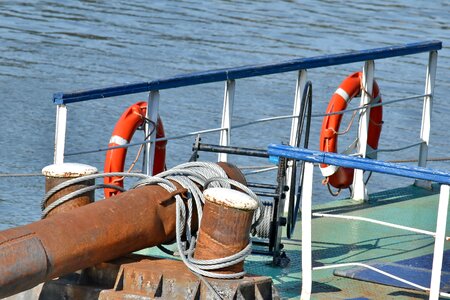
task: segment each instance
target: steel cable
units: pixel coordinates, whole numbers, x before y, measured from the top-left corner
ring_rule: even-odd
[[[48,199],[59,191],[69,186],[88,180],[108,176],[136,177],[141,179],[130,188],[134,189],[146,185],[158,185],[170,192],[176,191],[175,181],[188,191],[186,201],[179,195],[175,195],[176,203],[176,242],[178,254],[187,267],[199,277],[217,298],[221,297],[203,276],[222,279],[238,278],[244,275],[245,271],[232,274],[221,274],[213,271],[242,262],[251,252],[251,243],[250,238],[248,245],[238,253],[223,258],[207,260],[201,260],[193,258],[197,233],[192,231],[192,220],[194,203],[197,212],[199,225],[201,224],[202,214],[202,208],[205,200],[199,186],[205,189],[209,187],[221,187],[225,188],[236,187],[258,202],[258,207],[253,219],[252,234],[256,234],[256,229],[266,215],[263,205],[256,194],[243,184],[228,178],[224,170],[215,163],[199,162],[189,162],[151,177],[145,174],[120,172],[96,174],[71,179],[62,183],[48,191],[41,203],[44,217],[54,208],[79,195],[100,188],[114,188],[123,191],[120,187],[102,184],[86,187],[61,197],[45,208]],[[182,241],[184,233],[186,241]],[[161,249],[167,253],[166,248]]]

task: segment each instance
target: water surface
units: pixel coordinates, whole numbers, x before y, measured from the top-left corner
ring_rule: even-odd
[[[0,90],[2,97],[0,156],[0,173],[39,173],[41,168],[53,161],[55,107],[51,102],[53,93],[161,78],[181,73],[314,56],[437,38],[445,43],[439,55],[430,157],[448,157],[447,129],[449,125],[447,97],[450,93],[450,54],[448,50],[450,5],[447,1],[383,1],[379,3],[327,1],[133,1],[113,0],[107,1],[0,1]],[[220,124],[223,82],[185,89],[161,92],[161,112],[168,135],[209,127],[216,127]],[[142,94],[71,105],[69,111],[67,151],[71,152],[106,146],[114,124],[125,107],[147,96]],[[290,113],[294,94],[296,73],[264,77],[260,80],[246,79],[237,82],[234,123],[242,123],[252,119]],[[39,218],[39,203],[43,193],[43,178],[2,178],[0,182],[0,229],[27,223]],[[427,54],[381,61],[376,64],[376,75],[385,100],[394,99],[406,95],[423,93]],[[381,149],[415,142],[419,136],[422,102],[415,101],[396,105],[385,110],[385,123],[380,143]],[[325,69],[310,70],[309,77],[314,83],[314,113],[323,112],[332,93],[347,74],[361,69],[361,63]],[[268,143],[287,141],[289,122],[285,121],[256,130],[235,130],[232,141],[238,145],[265,147]],[[193,139],[170,142],[168,146],[168,167],[173,166],[188,159]],[[102,169],[104,152],[89,156],[71,157],[67,160],[92,164]],[[398,154],[381,154],[380,159],[416,158],[417,148]],[[313,120],[311,147],[316,149],[321,120]],[[374,175],[370,182],[375,190],[392,186]],[[217,143],[217,136],[204,136],[204,142]],[[430,165],[449,169],[448,161]],[[252,163],[241,159],[234,159],[240,165]],[[205,159],[211,159],[211,155],[201,155]],[[349,141],[343,138],[342,147]]]

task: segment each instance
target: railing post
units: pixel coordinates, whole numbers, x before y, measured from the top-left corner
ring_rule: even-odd
[[[158,117],[159,109],[159,105],[160,95],[158,90],[154,91],[150,91],[148,98],[148,102],[146,114],[146,118],[152,122],[150,125],[149,122],[145,122],[144,130],[146,138],[151,131],[153,131],[149,138],[151,143],[145,143],[145,150],[144,163],[145,173],[148,175],[153,175],[153,170],[155,150],[156,129]],[[155,128],[151,128],[152,124],[154,124]]]
[[[302,247],[301,251],[302,259],[302,281],[301,300],[306,300],[310,299],[312,288],[312,227],[312,202],[313,180],[314,163],[310,162],[305,162],[305,171],[303,179],[302,188],[301,214],[302,222]]]
[[[54,162],[54,164],[61,164],[64,162],[65,140],[66,129],[67,117],[67,107],[63,104],[58,104],[56,111],[56,118],[55,139]]]
[[[428,155],[428,147],[430,138],[431,120],[432,106],[434,91],[435,80],[437,65],[437,51],[431,51],[429,55],[429,59],[427,68],[425,84],[425,93],[423,107],[422,120],[420,136],[422,143],[420,146],[419,155],[419,159],[418,166],[422,167],[426,167]],[[429,189],[431,189],[431,182],[422,180],[415,180],[415,185]]]
[[[223,129],[220,133],[220,140],[219,144],[222,146],[229,146],[231,138],[231,122],[233,111],[234,98],[235,90],[235,80],[227,80],[225,86],[224,98],[223,107],[221,127]],[[218,162],[227,162],[227,153],[219,153],[218,158]]]
[[[307,80],[307,70],[299,70],[296,85],[294,102],[293,115],[296,116],[299,116],[302,104],[301,101],[303,96],[304,88],[306,84]],[[300,146],[295,144],[298,138],[299,132],[297,132],[298,125],[299,119],[294,117],[292,119],[289,146]],[[286,183],[290,189],[296,189],[295,184],[292,188],[291,184],[293,173],[293,161],[288,159],[288,166],[286,172]],[[284,212],[287,213],[289,208],[289,203],[290,199],[286,200],[284,208]]]
[[[444,245],[446,237],[446,233],[447,219],[449,200],[450,192],[450,185],[442,185],[440,191],[437,220],[435,241],[433,259],[430,290],[430,300],[435,300],[439,299],[441,276],[443,257]]]
[[[373,87],[375,65],[373,60],[365,62],[363,70],[362,83],[361,97],[361,101],[360,106],[364,106],[369,104],[371,100]],[[358,133],[358,154],[362,157],[366,157],[368,136],[368,130],[370,111],[370,107],[361,110],[360,113],[361,117],[360,118]],[[364,180],[363,174],[363,170],[355,169],[354,173],[353,188],[353,193],[352,198],[355,200],[368,200],[368,195]]]

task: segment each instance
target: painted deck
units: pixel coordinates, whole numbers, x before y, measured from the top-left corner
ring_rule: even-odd
[[[418,257],[432,253],[434,240],[432,237],[380,226],[363,222],[340,220],[325,218],[314,218],[313,223],[313,252],[314,266],[319,266],[324,264],[356,262],[390,263]],[[386,191],[370,195],[370,203],[357,203],[351,200],[342,200],[315,207],[314,212],[338,213],[372,218],[407,226],[412,226],[431,231],[435,231],[439,188],[436,186],[430,191],[412,186]],[[313,272],[313,290],[312,299],[424,299],[428,297],[425,293],[408,289],[404,289],[365,282],[333,275],[333,270],[322,270]],[[284,240],[285,249],[291,261],[290,265],[284,268],[270,267],[271,257],[257,256],[252,256],[248,258],[245,265],[248,272],[272,277],[281,297],[294,299],[299,297],[301,288],[301,237],[300,222],[298,222],[294,238],[290,240]],[[450,259],[448,255],[444,260],[444,267],[450,265]],[[449,227],[447,228],[447,237],[450,233]],[[450,249],[448,242],[445,249]],[[428,265],[432,264],[430,259]]]
[[[340,220],[325,218],[313,218],[313,252],[314,266],[352,262],[373,263],[377,265],[402,261],[403,267],[396,275],[414,281],[410,276],[418,272],[426,277],[431,278],[431,263],[434,241],[432,237],[364,222]],[[438,204],[439,186],[434,184],[432,192],[412,185],[405,187],[371,194],[369,203],[359,203],[349,199],[340,200],[314,207],[313,212],[341,214],[372,218],[383,221],[389,221],[400,225],[417,227],[425,230],[434,231],[436,226],[436,213]],[[312,299],[428,299],[428,294],[417,290],[395,287],[367,282],[334,275],[335,269],[317,271],[313,272],[313,290]],[[283,268],[271,266],[272,256],[252,255],[246,259],[245,268],[248,273],[272,277],[281,299],[299,299],[301,288],[301,222],[297,221],[296,230],[292,239],[283,239],[286,252],[291,261],[289,265]],[[447,253],[443,265],[442,286],[447,288],[444,292],[450,292],[450,263],[449,250]],[[140,251],[141,254],[163,257],[168,257],[155,248]],[[446,242],[446,250],[450,249],[450,243]],[[356,268],[351,267],[338,270],[343,271]],[[446,235],[450,236],[450,228],[447,228]],[[414,259],[427,255],[421,260]],[[425,284],[418,280],[417,284]],[[377,275],[374,271],[371,275]]]

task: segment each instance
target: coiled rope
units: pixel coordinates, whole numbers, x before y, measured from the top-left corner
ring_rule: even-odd
[[[233,255],[219,259],[201,260],[193,258],[196,241],[196,234],[192,229],[192,219],[194,202],[199,223],[201,225],[202,209],[205,200],[199,185],[205,189],[209,187],[218,187],[229,188],[233,186],[246,193],[258,202],[259,206],[254,216],[252,227],[252,233],[256,232],[257,226],[262,222],[264,214],[263,205],[255,193],[243,184],[228,178],[224,170],[215,163],[201,162],[189,162],[153,176],[137,173],[128,173],[120,172],[89,175],[68,180],[49,190],[41,202],[42,214],[43,218],[54,208],[86,192],[105,187],[118,189],[123,192],[123,188],[112,185],[99,184],[83,188],[77,191],[68,194],[45,207],[49,198],[59,191],[71,185],[88,180],[108,176],[123,176],[140,178],[130,189],[144,186],[157,184],[172,193],[177,189],[173,181],[179,184],[188,191],[186,201],[179,194],[175,195],[176,203],[176,242],[179,256],[188,268],[198,276],[213,292],[217,298],[221,298],[214,289],[202,276],[223,279],[240,278],[245,272],[230,274],[221,274],[213,271],[242,262],[251,252],[251,242],[241,251]],[[183,242],[183,232],[186,236]]]

